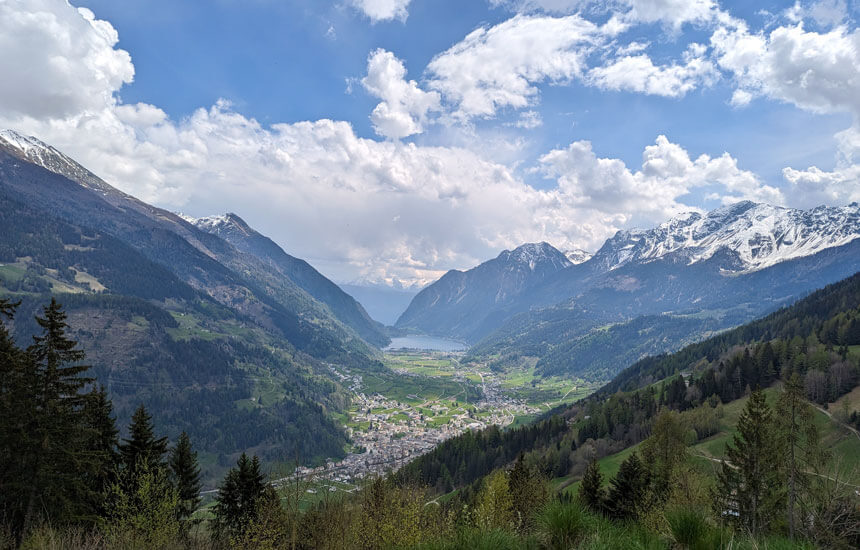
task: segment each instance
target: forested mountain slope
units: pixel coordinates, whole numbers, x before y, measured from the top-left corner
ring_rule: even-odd
[[[402,469],[398,476],[433,484],[439,476],[446,481],[437,487],[441,492],[467,485],[496,468],[504,466],[520,453],[525,453],[533,465],[551,477],[581,474],[590,459],[615,453],[638,443],[650,434],[655,416],[661,409],[689,412],[689,425],[695,441],[701,441],[717,432],[716,409],[720,403],[730,403],[747,395],[750,389],[767,386],[795,375],[800,376],[807,399],[820,404],[835,400],[855,388],[860,380],[860,356],[856,346],[860,345],[860,273],[816,292],[804,299],[765,318],[691,346],[677,353],[646,359],[627,369],[596,394],[569,407],[555,410],[534,424],[505,431],[490,430],[449,440],[427,455],[417,459]]]
[[[220,237],[242,251],[251,254],[269,264],[315,299],[327,306],[340,321],[356,330],[363,339],[377,346],[386,346],[390,340],[383,332],[383,327],[369,316],[361,304],[330,280],[325,277],[304,260],[289,255],[273,241],[252,228],[236,214],[230,213],[224,215],[197,219],[185,217],[185,219],[200,229]]]
[[[24,346],[37,331],[32,314],[55,295],[68,311],[71,331],[87,351],[99,383],[107,387],[116,407],[119,425],[124,425],[138,404],[146,404],[171,440],[184,430],[193,436],[211,468],[228,465],[236,453],[249,449],[264,457],[290,458],[308,462],[344,455],[347,436],[331,415],[346,408],[349,397],[331,377],[327,361],[368,369],[380,368],[374,349],[334,313],[270,263],[186,222],[178,216],[148,205],[113,188],[61,153],[37,141],[3,132],[0,143],[0,293],[22,302],[12,327],[17,340]]]

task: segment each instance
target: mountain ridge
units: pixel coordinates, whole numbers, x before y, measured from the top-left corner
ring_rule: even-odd
[[[272,266],[314,298],[327,306],[336,318],[353,328],[365,340],[378,347],[384,347],[390,341],[383,331],[384,327],[369,316],[362,305],[333,282],[321,274],[306,261],[288,254],[277,243],[254,229],[243,219],[235,213],[227,213],[219,216],[210,216],[197,219],[183,214],[179,214],[182,218],[201,230],[220,237],[242,251],[251,254]]]

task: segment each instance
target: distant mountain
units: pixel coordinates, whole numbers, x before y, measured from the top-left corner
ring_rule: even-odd
[[[572,264],[576,265],[584,263],[592,258],[593,254],[583,250],[579,249],[568,250],[564,253],[567,258]]]
[[[675,350],[693,341],[737,325],[788,304],[810,292],[860,271],[860,206],[820,207],[807,211],[743,202],[703,214],[681,215],[650,230],[619,231],[589,259],[541,279],[503,302],[486,301],[479,307],[461,307],[456,301],[457,296],[490,295],[501,288],[490,278],[462,282],[454,294],[446,276],[425,289],[426,296],[439,296],[446,308],[431,307],[417,296],[409,310],[414,329],[465,339],[475,344],[470,353],[473,359],[529,356],[538,358],[537,369],[546,374],[571,374],[603,381],[643,355]]]
[[[399,318],[395,326],[402,329],[411,329],[439,336],[453,336],[473,342],[504,319],[506,308],[512,304],[524,293],[574,265],[562,253],[546,242],[523,245],[511,251],[505,250],[496,258],[467,271],[450,270],[440,279],[417,294],[407,309]]]
[[[592,259],[603,271],[610,271],[631,263],[643,263],[669,257],[691,264],[706,261],[723,252],[727,252],[733,257],[722,266],[727,273],[747,273],[763,269],[787,260],[813,255],[828,248],[839,247],[860,237],[860,207],[855,203],[845,207],[820,207],[805,211],[743,201],[705,214],[689,213],[673,218],[653,229],[620,231],[605,243]]]
[[[184,219],[198,228],[220,237],[242,251],[255,256],[270,265],[314,298],[327,306],[338,320],[351,327],[363,338],[376,346],[383,347],[390,341],[382,331],[383,327],[369,316],[361,304],[334,283],[325,277],[304,260],[289,255],[272,240],[253,229],[236,214],[228,213],[221,216],[214,216],[197,219],[182,215]]]
[[[406,309],[419,290],[405,289],[400,289],[382,285],[364,284],[342,284],[341,287],[359,302],[373,319],[388,326],[394,325],[399,317]]]
[[[54,294],[66,306],[74,334],[82,343],[100,383],[108,386],[122,426],[139,403],[148,404],[157,422],[172,439],[186,429],[203,452],[227,466],[231,455],[248,449],[268,457],[297,456],[305,462],[344,455],[346,434],[331,415],[348,405],[347,393],[331,378],[328,361],[370,370],[380,367],[373,350],[357,332],[373,326],[353,300],[359,328],[352,327],[346,312],[351,300],[332,289],[310,269],[292,279],[274,259],[249,252],[166,211],[147,204],[110,186],[67,156],[39,140],[4,130],[0,135],[0,292],[24,300],[13,327],[19,342],[26,342],[36,329],[31,315]],[[332,302],[335,308],[315,298],[303,285]],[[301,260],[295,259],[295,272],[302,272]],[[335,313],[338,295],[345,306]]]

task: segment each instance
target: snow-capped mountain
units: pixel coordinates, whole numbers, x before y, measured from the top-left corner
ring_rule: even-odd
[[[757,271],[784,261],[812,255],[829,248],[842,246],[860,237],[860,205],[855,203],[842,207],[819,207],[809,210],[801,210],[743,201],[705,214],[689,213],[678,216],[652,229],[620,231],[605,243],[592,260],[604,270],[613,270],[631,263],[644,263],[660,258],[672,256],[691,264],[708,260],[721,251],[729,251],[736,257],[736,264],[723,266],[726,271],[740,273]]]
[[[22,135],[13,130],[3,128],[0,132],[0,147],[4,146],[11,149],[24,159],[43,168],[77,182],[84,187],[104,193],[120,193],[118,190],[109,185],[62,152],[34,137]]]
[[[547,270],[554,271],[566,268],[570,266],[572,262],[562,253],[547,243],[542,241],[541,243],[527,243],[511,251],[505,250],[495,260],[517,266],[528,266],[530,271],[541,270]]]
[[[593,321],[605,322],[670,312],[686,313],[740,308],[739,317],[730,319],[744,322],[751,311],[764,312],[789,302],[794,298],[860,270],[860,206],[854,204],[842,207],[820,207],[805,211],[749,202],[742,202],[706,213],[690,213],[677,216],[652,229],[619,231],[589,259],[586,253],[564,255],[548,245],[525,245],[466,272],[452,271],[417,295],[399,321],[398,326],[473,341],[489,335],[517,314],[551,306],[582,308],[577,326],[582,327]],[[549,257],[554,268],[531,277],[532,258]],[[517,331],[528,325],[539,331],[546,323],[542,321],[518,323]],[[564,317],[566,313],[558,311],[547,315]],[[518,276],[522,282],[512,287]]]
[[[584,250],[580,249],[573,249],[565,252],[564,254],[569,261],[574,265],[578,265],[586,262],[592,258],[593,254]]]

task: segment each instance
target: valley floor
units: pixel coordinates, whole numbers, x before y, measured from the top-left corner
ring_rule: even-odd
[[[416,457],[428,452],[440,443],[467,430],[480,430],[493,425],[503,427],[524,422],[560,404],[573,402],[590,394],[597,385],[558,377],[543,379],[535,376],[533,368],[515,368],[502,372],[494,372],[482,364],[461,363],[462,354],[454,352],[398,351],[387,353],[384,360],[390,371],[379,373],[361,373],[330,364],[331,373],[352,393],[353,403],[348,414],[342,417],[353,443],[353,450],[342,460],[314,468],[299,467],[294,475],[281,479],[282,483],[298,478],[323,483],[321,490],[333,492],[350,492],[360,480],[394,471]],[[308,487],[309,500],[315,500],[320,488]]]

